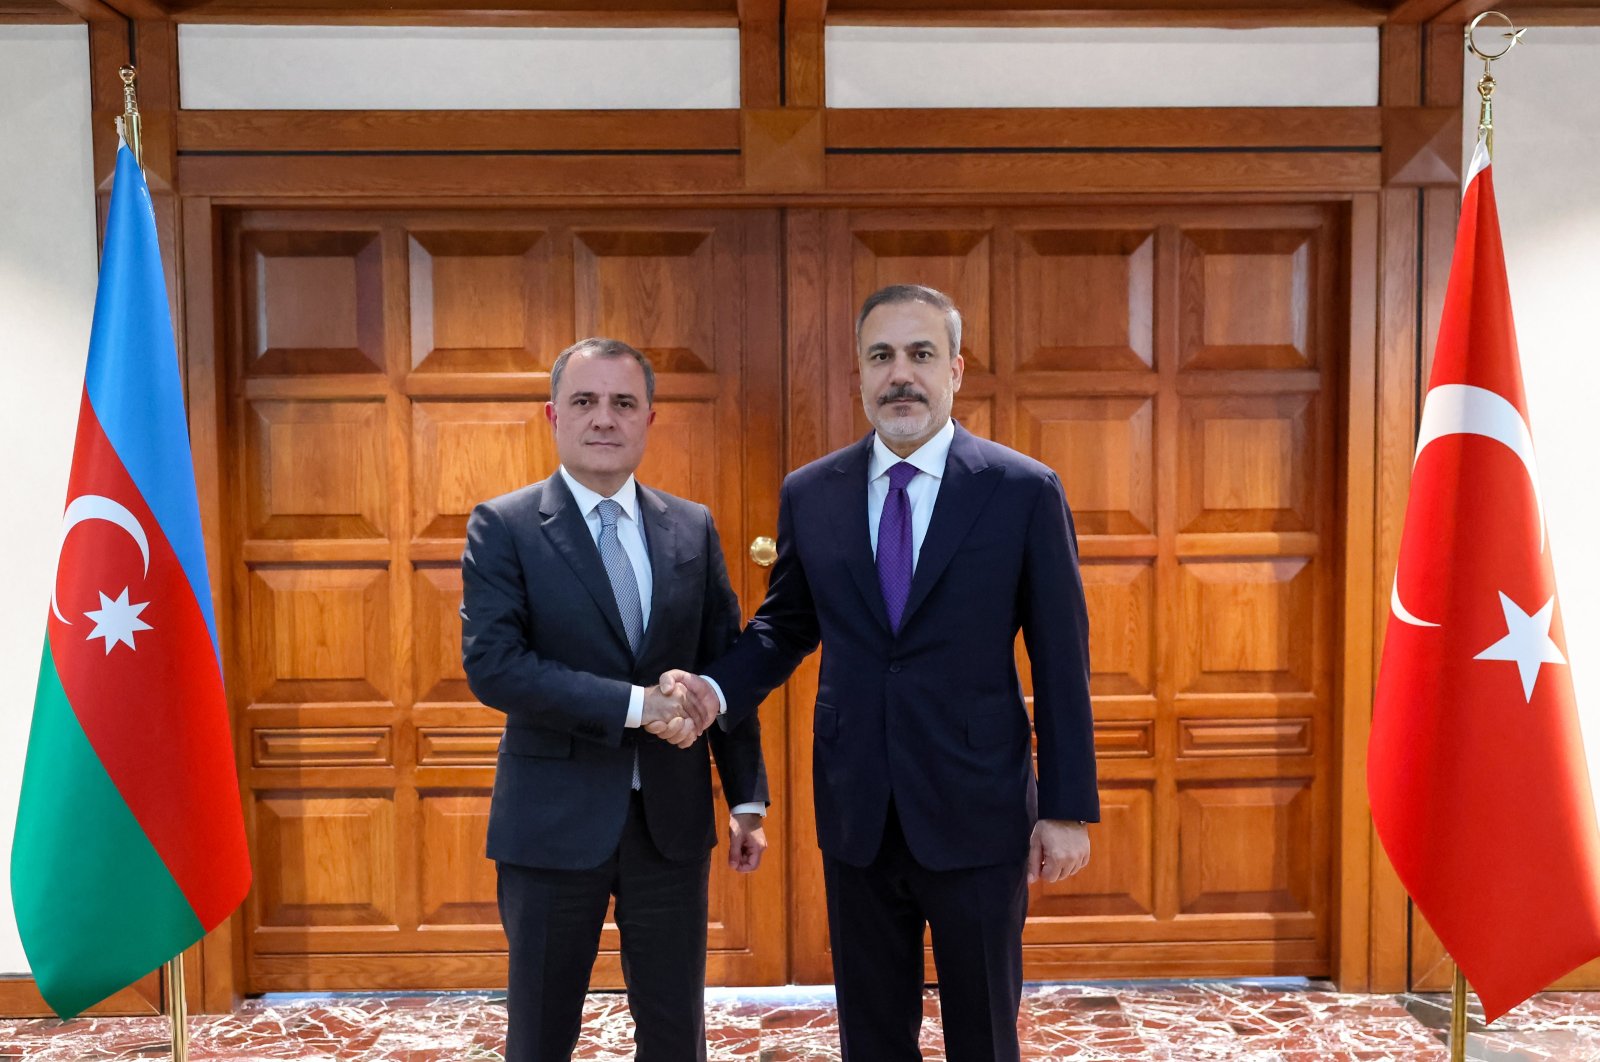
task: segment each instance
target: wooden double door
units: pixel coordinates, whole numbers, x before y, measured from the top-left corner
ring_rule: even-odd
[[[865,432],[853,377],[852,318],[861,297],[884,282],[927,282],[952,294],[964,310],[967,373],[956,414],[971,429],[1041,458],[1060,472],[1077,520],[1092,626],[1093,691],[1104,816],[1086,873],[1034,893],[1026,939],[1029,978],[1327,973],[1330,969],[1337,558],[1335,511],[1345,214],[1333,205],[1178,205],[914,210],[239,210],[226,216],[219,245],[223,364],[227,663],[256,881],[243,915],[246,990],[493,987],[504,983],[505,959],[484,835],[501,716],[473,702],[461,672],[458,561],[472,504],[551,473],[557,462],[542,411],[553,355],[579,335],[614,334],[648,351],[658,370],[657,420],[641,479],[712,506],[746,614],[760,602],[766,579],[746,549],[774,528],[781,473]],[[829,981],[826,928],[809,793],[814,660],[762,710],[774,800],[766,865],[745,877],[712,862],[709,980],[726,985]],[[606,927],[595,985],[620,985],[615,928]]]

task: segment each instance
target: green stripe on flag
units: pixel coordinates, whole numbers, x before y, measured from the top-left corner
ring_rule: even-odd
[[[46,640],[29,740],[11,862],[12,894],[17,923],[32,973],[44,998],[61,1017],[72,1016],[141,978],[202,937],[203,930],[192,909],[111,780],[73,712]]]

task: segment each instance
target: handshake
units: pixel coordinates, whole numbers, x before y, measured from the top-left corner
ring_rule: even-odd
[[[672,670],[662,674],[659,685],[646,690],[641,725],[650,733],[680,748],[691,748],[705,729],[715,722],[720,712],[720,703],[716,693],[707,681],[700,676],[680,670]]]

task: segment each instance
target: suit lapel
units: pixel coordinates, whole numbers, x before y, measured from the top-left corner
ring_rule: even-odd
[[[613,632],[624,648],[628,648],[628,641],[612,587],[585,519],[564,480],[558,472],[545,481],[541,496],[540,512],[543,517],[542,529],[555,549],[566,561],[594,600]]]
[[[646,540],[652,568],[652,598],[650,616],[636,658],[643,659],[661,629],[669,594],[675,583],[673,572],[681,559],[679,537],[666,504],[653,492],[641,485],[637,485],[640,515],[646,532]]]
[[[867,481],[873,437],[869,434],[863,442],[846,450],[833,467],[833,475],[829,481],[830,496],[826,506],[832,516],[836,541],[842,545],[846,564],[869,609],[886,632],[891,630],[872,551],[867,515]]]
[[[970,432],[957,425],[929,527],[919,554],[901,625],[903,631],[947,567],[1004,474],[1002,467],[986,465]]]

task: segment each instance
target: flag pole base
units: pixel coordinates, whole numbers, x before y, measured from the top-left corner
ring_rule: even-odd
[[[1460,967],[1456,966],[1453,980],[1449,1054],[1451,1062],[1465,1062],[1468,1036],[1468,985]]]
[[[172,1027],[172,1062],[188,1062],[188,1045],[187,1012],[183,958],[181,952],[166,964],[167,1008]]]

